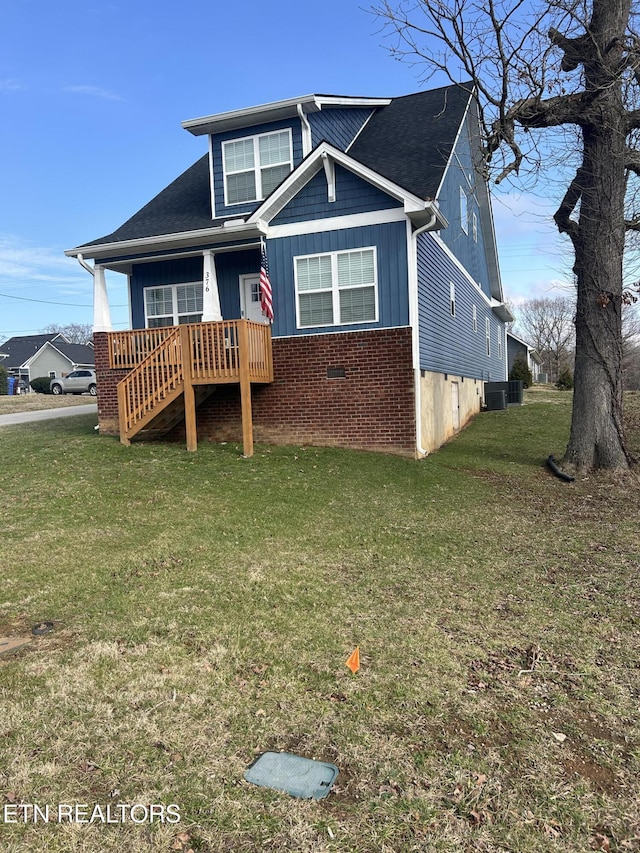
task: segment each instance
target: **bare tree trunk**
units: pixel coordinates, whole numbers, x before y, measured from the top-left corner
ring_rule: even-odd
[[[598,62],[585,62],[586,90],[594,92],[599,107],[600,121],[583,127],[583,162],[576,178],[580,199],[579,220],[569,232],[575,251],[574,271],[577,278],[576,331],[576,351],[572,427],[563,462],[579,473],[601,468],[627,469],[632,461],[626,448],[622,411],[622,342],[621,319],[623,284],[622,264],[625,238],[625,194],[626,188],[625,157],[627,132],[620,80],[609,64],[601,60],[610,41],[625,29],[628,0],[610,0],[613,5],[607,8],[601,3],[595,3],[590,35],[599,50]]]

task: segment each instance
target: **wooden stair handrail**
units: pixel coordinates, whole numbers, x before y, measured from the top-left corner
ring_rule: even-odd
[[[149,421],[160,403],[174,397],[182,390],[184,377],[182,350],[179,328],[174,328],[168,336],[118,384],[118,401],[120,429],[121,438],[127,439]]]

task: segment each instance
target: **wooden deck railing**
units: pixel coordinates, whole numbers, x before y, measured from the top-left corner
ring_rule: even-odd
[[[114,369],[131,369],[139,364],[168,337],[174,332],[175,327],[163,327],[154,329],[144,329],[109,333],[109,349],[110,367]]]
[[[239,382],[241,363],[240,355],[245,329],[250,382],[273,382],[271,343],[271,331],[269,325],[243,320],[232,320],[187,325],[191,351],[191,374],[194,384],[214,382]],[[110,367],[114,369],[133,369],[139,365],[159,346],[166,340],[175,336],[178,326],[164,328],[136,330],[109,333],[109,351]]]
[[[250,387],[251,382],[268,383],[273,381],[273,370],[270,326],[245,320],[232,320],[162,328],[109,333],[109,362],[112,369],[130,369],[129,373],[118,385],[118,404],[121,440],[127,443],[132,436],[145,427],[173,400],[183,392],[187,427],[188,446],[195,447],[195,415],[194,386],[211,384],[240,383],[243,412],[243,432],[245,448],[252,447]]]

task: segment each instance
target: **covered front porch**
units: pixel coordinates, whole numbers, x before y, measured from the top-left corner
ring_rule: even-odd
[[[253,428],[251,394],[251,383],[272,383],[273,367],[270,325],[244,319],[183,324],[176,326],[105,333],[109,371],[128,371],[117,385],[117,405],[120,441],[127,446],[135,436],[150,437],[163,434],[184,418],[187,449],[194,452],[197,448],[197,431],[196,410],[198,403],[220,385],[234,383],[239,385],[241,398],[243,450],[245,456],[253,455]]]
[[[136,257],[107,257],[108,246],[92,249],[97,262],[91,267],[78,252],[78,261],[92,274],[94,282],[94,339],[98,385],[98,406],[101,431],[119,434],[122,444],[130,444],[132,440],[160,437],[183,427],[188,451],[197,449],[198,435],[196,409],[222,385],[238,387],[241,406],[243,450],[246,457],[253,454],[253,427],[251,385],[273,383],[273,366],[270,325],[261,310],[259,275],[261,263],[261,236],[253,228],[249,239],[242,242],[230,239],[237,226],[218,228],[215,236],[222,244],[205,250],[187,245],[167,251]],[[105,270],[126,275],[131,329],[126,331],[113,331]]]

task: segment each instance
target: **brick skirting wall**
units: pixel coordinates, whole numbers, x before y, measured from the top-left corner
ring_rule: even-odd
[[[416,447],[415,404],[411,329],[398,328],[357,332],[277,338],[273,340],[274,383],[267,385],[252,385],[252,400],[254,441],[275,444],[302,444],[370,450],[414,456]],[[239,385],[219,385],[197,410],[198,440],[242,441],[242,430]],[[99,333],[94,336],[98,382],[98,409],[101,433],[118,433],[116,384],[127,372],[108,369],[107,336]],[[166,439],[184,440],[184,427],[176,427]]]
[[[101,434],[119,434],[118,406],[117,395],[117,384],[128,374],[129,370],[114,370],[109,367],[108,333],[96,332],[93,336],[96,375],[98,392],[97,398],[98,408],[98,419]]]

